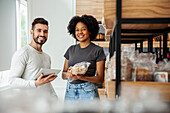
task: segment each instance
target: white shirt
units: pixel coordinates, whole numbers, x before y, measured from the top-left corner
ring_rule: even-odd
[[[42,68],[50,69],[51,67],[51,61],[50,56],[43,52],[40,52],[36,50],[32,47],[30,45],[26,45],[26,46],[22,48],[15,52],[12,59],[10,72],[9,77],[9,84],[11,87],[20,88],[26,87],[30,88],[35,88],[35,80],[38,75],[37,75],[38,73],[41,69]],[[52,87],[51,83],[46,83],[48,84],[45,84],[37,87],[40,88],[47,91],[47,92],[54,93],[53,87]]]

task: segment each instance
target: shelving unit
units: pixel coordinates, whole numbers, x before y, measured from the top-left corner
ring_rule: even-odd
[[[116,52],[116,72],[115,91],[115,95],[117,99],[121,94],[121,87],[123,84],[121,85],[121,43],[141,43],[141,45],[143,45],[143,41],[148,41],[148,52],[152,52],[153,46],[153,38],[154,36],[158,36],[163,33],[163,50],[164,50],[163,54],[164,58],[166,58],[167,50],[167,34],[170,30],[168,24],[170,24],[170,2],[167,1],[169,0],[161,0],[163,1],[157,0],[149,0],[145,1],[141,0],[112,0],[110,1],[115,2],[111,4],[116,6],[116,9],[113,8],[114,12],[113,16],[113,20],[109,23],[113,23],[113,33],[112,33],[110,42],[112,46],[111,45],[111,49],[110,53],[112,56],[115,50]],[[122,33],[130,34],[134,34],[133,36],[131,35],[122,35]],[[152,84],[156,85],[157,83],[152,83],[145,82],[148,84]],[[138,35],[142,33],[147,33],[147,35]],[[170,89],[170,85],[166,86]],[[138,85],[138,82],[133,83]],[[137,28],[140,27],[140,29]],[[124,40],[121,39],[124,38]],[[128,40],[131,39],[133,40]]]
[[[156,86],[160,87],[160,89],[166,85],[166,90],[169,90],[170,86],[169,83],[147,82],[122,82],[120,81],[121,71],[121,54],[120,50],[122,45],[125,44],[134,44],[136,48],[140,47],[140,50],[143,50],[143,47],[148,47],[148,52],[152,52],[154,46],[155,47],[163,47],[164,50],[163,53],[164,58],[166,58],[167,51],[166,47],[170,47],[170,43],[168,42],[167,44],[167,33],[170,32],[170,4],[169,0],[101,0],[97,0],[87,1],[77,0],[78,5],[76,5],[77,15],[87,14],[91,14],[95,16],[99,22],[103,16],[103,14],[102,10],[104,9],[104,16],[106,27],[106,29],[112,30],[111,34],[111,38],[110,41],[92,41],[96,44],[102,47],[109,47],[110,43],[111,44],[110,49],[110,58],[113,54],[115,50],[116,52],[116,81],[111,81],[112,83],[113,90],[115,90],[112,94],[113,97],[119,97],[121,93],[121,89],[118,88],[119,86],[123,88],[125,84],[131,84],[131,86],[139,86],[143,84],[145,84],[150,87],[151,86]],[[163,35],[164,39],[163,41],[157,42],[153,42],[152,38],[156,37],[160,37],[160,35]],[[166,100],[168,97],[170,103],[170,97],[168,96],[167,96]],[[137,43],[140,43],[140,46],[138,46],[137,47]],[[164,89],[163,94],[167,93]],[[170,93],[168,92],[169,96]],[[107,36],[109,36],[108,33]]]

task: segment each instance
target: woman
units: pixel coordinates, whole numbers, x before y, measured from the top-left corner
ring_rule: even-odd
[[[81,17],[77,16],[75,16],[71,19],[67,28],[69,33],[77,40],[81,43],[74,45],[73,45],[69,47],[64,56],[65,57],[65,61],[62,76],[63,79],[70,79],[74,80],[70,82],[68,80],[67,85],[65,97],[65,101],[70,102],[68,101],[79,103],[79,102],[83,102],[89,100],[93,100],[97,98],[99,98],[99,96],[96,84],[100,84],[104,82],[104,77],[105,55],[103,50],[104,49],[100,47],[91,42],[91,41],[95,39],[98,33],[99,28],[97,20],[92,16],[88,15],[82,15]],[[86,61],[91,63],[87,71],[84,75],[73,75],[71,71],[72,66],[78,63],[83,62],[81,61]]]

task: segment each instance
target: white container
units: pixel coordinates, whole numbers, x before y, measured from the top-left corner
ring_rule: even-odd
[[[168,82],[168,73],[166,72],[155,72],[154,75],[154,80],[160,82]]]

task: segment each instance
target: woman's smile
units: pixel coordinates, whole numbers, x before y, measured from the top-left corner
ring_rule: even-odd
[[[90,40],[89,34],[91,33],[89,32],[87,27],[84,23],[80,22],[78,22],[76,26],[75,33],[75,34],[77,38],[80,42],[83,41],[81,42],[88,40]]]

